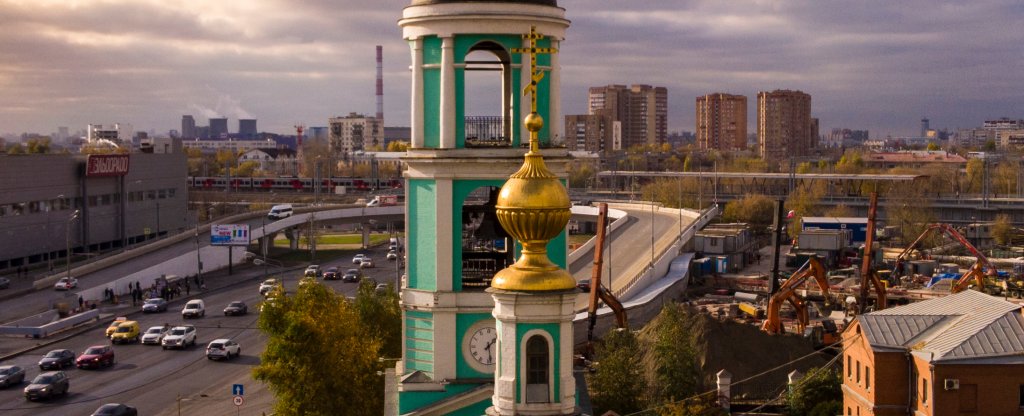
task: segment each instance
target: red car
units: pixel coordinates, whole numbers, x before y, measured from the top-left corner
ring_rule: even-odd
[[[92,346],[85,350],[85,352],[76,359],[76,366],[79,368],[88,368],[109,367],[114,365],[115,359],[113,348],[108,345],[98,345],[96,346]]]

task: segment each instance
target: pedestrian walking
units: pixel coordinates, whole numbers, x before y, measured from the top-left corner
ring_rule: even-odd
[[[186,296],[189,296],[190,294],[190,285],[186,282],[185,286],[186,292]]]
[[[84,300],[82,296],[80,294],[78,298],[79,310],[84,310]]]

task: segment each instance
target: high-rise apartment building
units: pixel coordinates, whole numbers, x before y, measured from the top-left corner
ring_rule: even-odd
[[[600,153],[605,153],[621,149],[621,122],[613,121],[608,110],[598,110],[597,114],[579,115],[565,115],[564,133],[566,148],[571,151],[584,151]]]
[[[130,146],[134,132],[132,125],[127,123],[116,123],[112,125],[92,124],[87,125],[87,140],[91,143],[96,143],[102,141],[108,141],[119,146],[125,145]]]
[[[243,138],[254,138],[257,134],[257,119],[238,119],[239,126],[238,133]]]
[[[757,132],[759,151],[761,157],[767,160],[779,161],[794,156],[804,156],[809,155],[818,142],[815,136],[817,130],[811,117],[811,96],[800,91],[784,90],[776,90],[769,92],[759,92],[757,98]]]
[[[700,149],[715,149],[725,151],[747,149],[747,97],[742,95],[736,95],[721,93],[713,93],[696,98],[696,142]]]
[[[181,137],[185,139],[193,139],[199,137],[196,127],[195,119],[190,115],[183,115],[181,125],[182,123]]]
[[[228,125],[227,118],[209,118],[209,132],[210,138],[226,138],[228,134]]]
[[[375,117],[354,113],[350,113],[347,117],[334,117],[329,119],[330,139],[329,145],[332,152],[336,153],[349,153],[355,151],[377,149],[382,149],[384,143],[383,122]]]
[[[657,87],[636,84],[629,87],[622,85],[610,85],[602,87],[591,87],[588,94],[589,114],[594,115],[600,110],[607,110],[613,122],[619,122],[621,126],[622,148],[627,148],[638,145],[655,144],[664,144],[668,136],[667,121],[667,89],[663,87]]]

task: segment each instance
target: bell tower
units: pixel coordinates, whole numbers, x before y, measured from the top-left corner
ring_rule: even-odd
[[[513,264],[520,253],[546,251],[550,267],[566,268],[567,243],[564,224],[545,242],[520,240],[500,225],[500,208],[504,197],[500,190],[522,166],[525,153],[543,149],[553,180],[561,187],[567,175],[568,154],[557,137],[560,128],[559,73],[557,54],[540,52],[557,50],[569,24],[555,0],[411,0],[398,23],[410,48],[412,81],[411,114],[412,143],[403,160],[406,164],[406,197],[407,275],[402,284],[403,330],[403,355],[397,365],[398,413],[480,415],[494,405],[496,376],[502,368],[514,368],[517,357],[500,352],[500,331],[510,328],[533,329],[528,322],[504,327],[495,307],[495,296],[487,291],[499,277],[497,273]],[[521,122],[534,109],[535,116],[550,121],[531,131]],[[567,339],[557,335],[545,348],[571,349],[571,331]],[[574,387],[555,382],[558,397],[569,394],[574,398]],[[474,82],[483,78],[491,88],[483,92]],[[524,55],[526,48],[539,53]]]

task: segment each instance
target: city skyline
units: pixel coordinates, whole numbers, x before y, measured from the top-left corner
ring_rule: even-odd
[[[694,131],[694,98],[716,92],[745,95],[752,103],[758,92],[779,89],[801,90],[813,96],[812,116],[821,120],[821,132],[840,127],[871,131],[872,137],[917,135],[922,117],[930,118],[932,128],[970,128],[997,117],[1024,118],[1022,82],[1020,46],[1024,32],[1010,29],[1024,14],[1024,7],[1018,1],[990,0],[966,4],[917,1],[843,4],[840,12],[830,4],[806,1],[693,2],[683,5],[652,1],[594,3],[583,0],[559,0],[572,24],[561,48],[563,115],[587,113],[587,88],[615,84],[646,84],[668,88],[669,131]],[[9,17],[1,43],[0,134],[31,132],[47,134],[67,125],[73,133],[91,123],[129,123],[143,131],[180,129],[181,115],[192,114],[200,126],[210,117],[256,118],[262,131],[293,134],[293,125],[324,126],[330,117],[351,113],[375,114],[375,44],[384,46],[384,113],[387,126],[409,125],[409,50],[396,23],[409,0],[364,0],[292,2],[277,1],[209,3],[190,0],[174,5],[153,1],[36,1],[0,0],[0,13]],[[752,127],[754,110],[748,107],[748,125]]]

